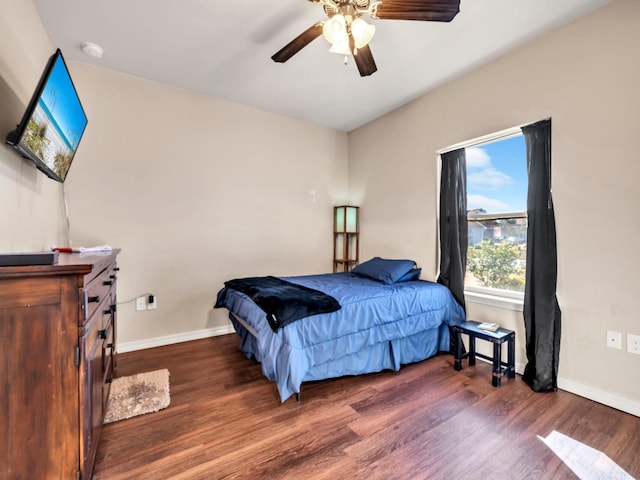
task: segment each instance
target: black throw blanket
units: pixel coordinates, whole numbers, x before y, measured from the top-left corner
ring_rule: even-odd
[[[251,298],[266,314],[266,318],[274,332],[286,325],[302,318],[322,313],[328,313],[338,311],[341,307],[336,299],[320,291],[276,278],[271,276],[265,277],[255,277],[236,279],[225,282],[225,288],[219,292],[215,308],[224,307],[227,289],[232,289],[243,293]]]

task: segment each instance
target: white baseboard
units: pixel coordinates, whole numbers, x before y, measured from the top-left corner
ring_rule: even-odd
[[[631,399],[608,393],[602,390],[567,379],[558,377],[558,388],[608,406],[636,416],[640,417],[640,402]]]
[[[608,393],[599,389],[592,387],[567,379],[558,377],[558,387],[563,390],[611,407],[633,415],[640,417],[640,402]],[[234,327],[230,324],[226,326],[217,327],[152,338],[138,341],[118,343],[118,352],[123,353],[178,343],[227,334],[235,332]],[[525,365],[517,363],[516,366],[516,372],[521,375],[523,373]],[[483,359],[477,357],[477,360],[484,361]]]
[[[117,350],[120,353],[125,353],[150,348],[206,338],[216,336],[227,334],[236,332],[231,325],[211,328],[158,337],[151,338],[137,341],[118,343]]]
[[[640,402],[608,393],[599,389],[592,387],[564,378],[559,377],[557,381],[559,389],[566,391],[616,409],[636,416],[640,417]],[[517,374],[522,375],[526,364],[516,363],[515,368]],[[485,362],[490,364],[493,362],[477,357],[476,360]]]

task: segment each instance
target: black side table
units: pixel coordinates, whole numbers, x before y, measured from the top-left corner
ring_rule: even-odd
[[[462,368],[462,359],[468,357],[470,366],[475,365],[475,357],[477,356],[492,361],[493,365],[492,380],[493,387],[500,387],[501,382],[501,378],[503,374],[508,378],[515,378],[515,332],[504,328],[499,328],[494,332],[478,328],[479,322],[471,321],[466,321],[459,325],[453,326],[454,338],[453,337],[455,358],[454,365],[455,370],[460,371]],[[475,338],[478,338],[493,343],[493,357],[476,352]],[[462,354],[463,346],[461,334],[468,334],[469,340],[469,352]],[[502,362],[502,344],[507,341],[508,355],[508,362]]]

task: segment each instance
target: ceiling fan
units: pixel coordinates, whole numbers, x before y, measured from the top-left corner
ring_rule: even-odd
[[[450,22],[458,13],[460,0],[307,0],[322,6],[329,19],[317,22],[306,30],[271,57],[275,62],[284,63],[312,41],[321,35],[332,45],[330,52],[353,56],[357,67],[361,76],[368,76],[378,71],[368,44],[375,32],[375,26],[366,22],[362,17],[366,14],[373,19],[387,20],[408,20]]]

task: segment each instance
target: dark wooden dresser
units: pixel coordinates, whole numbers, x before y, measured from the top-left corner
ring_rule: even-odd
[[[117,254],[119,250],[101,254],[60,254],[57,265],[40,266],[0,267],[0,480],[36,479],[40,480],[57,479],[88,480],[91,476],[111,382],[115,366]]]

